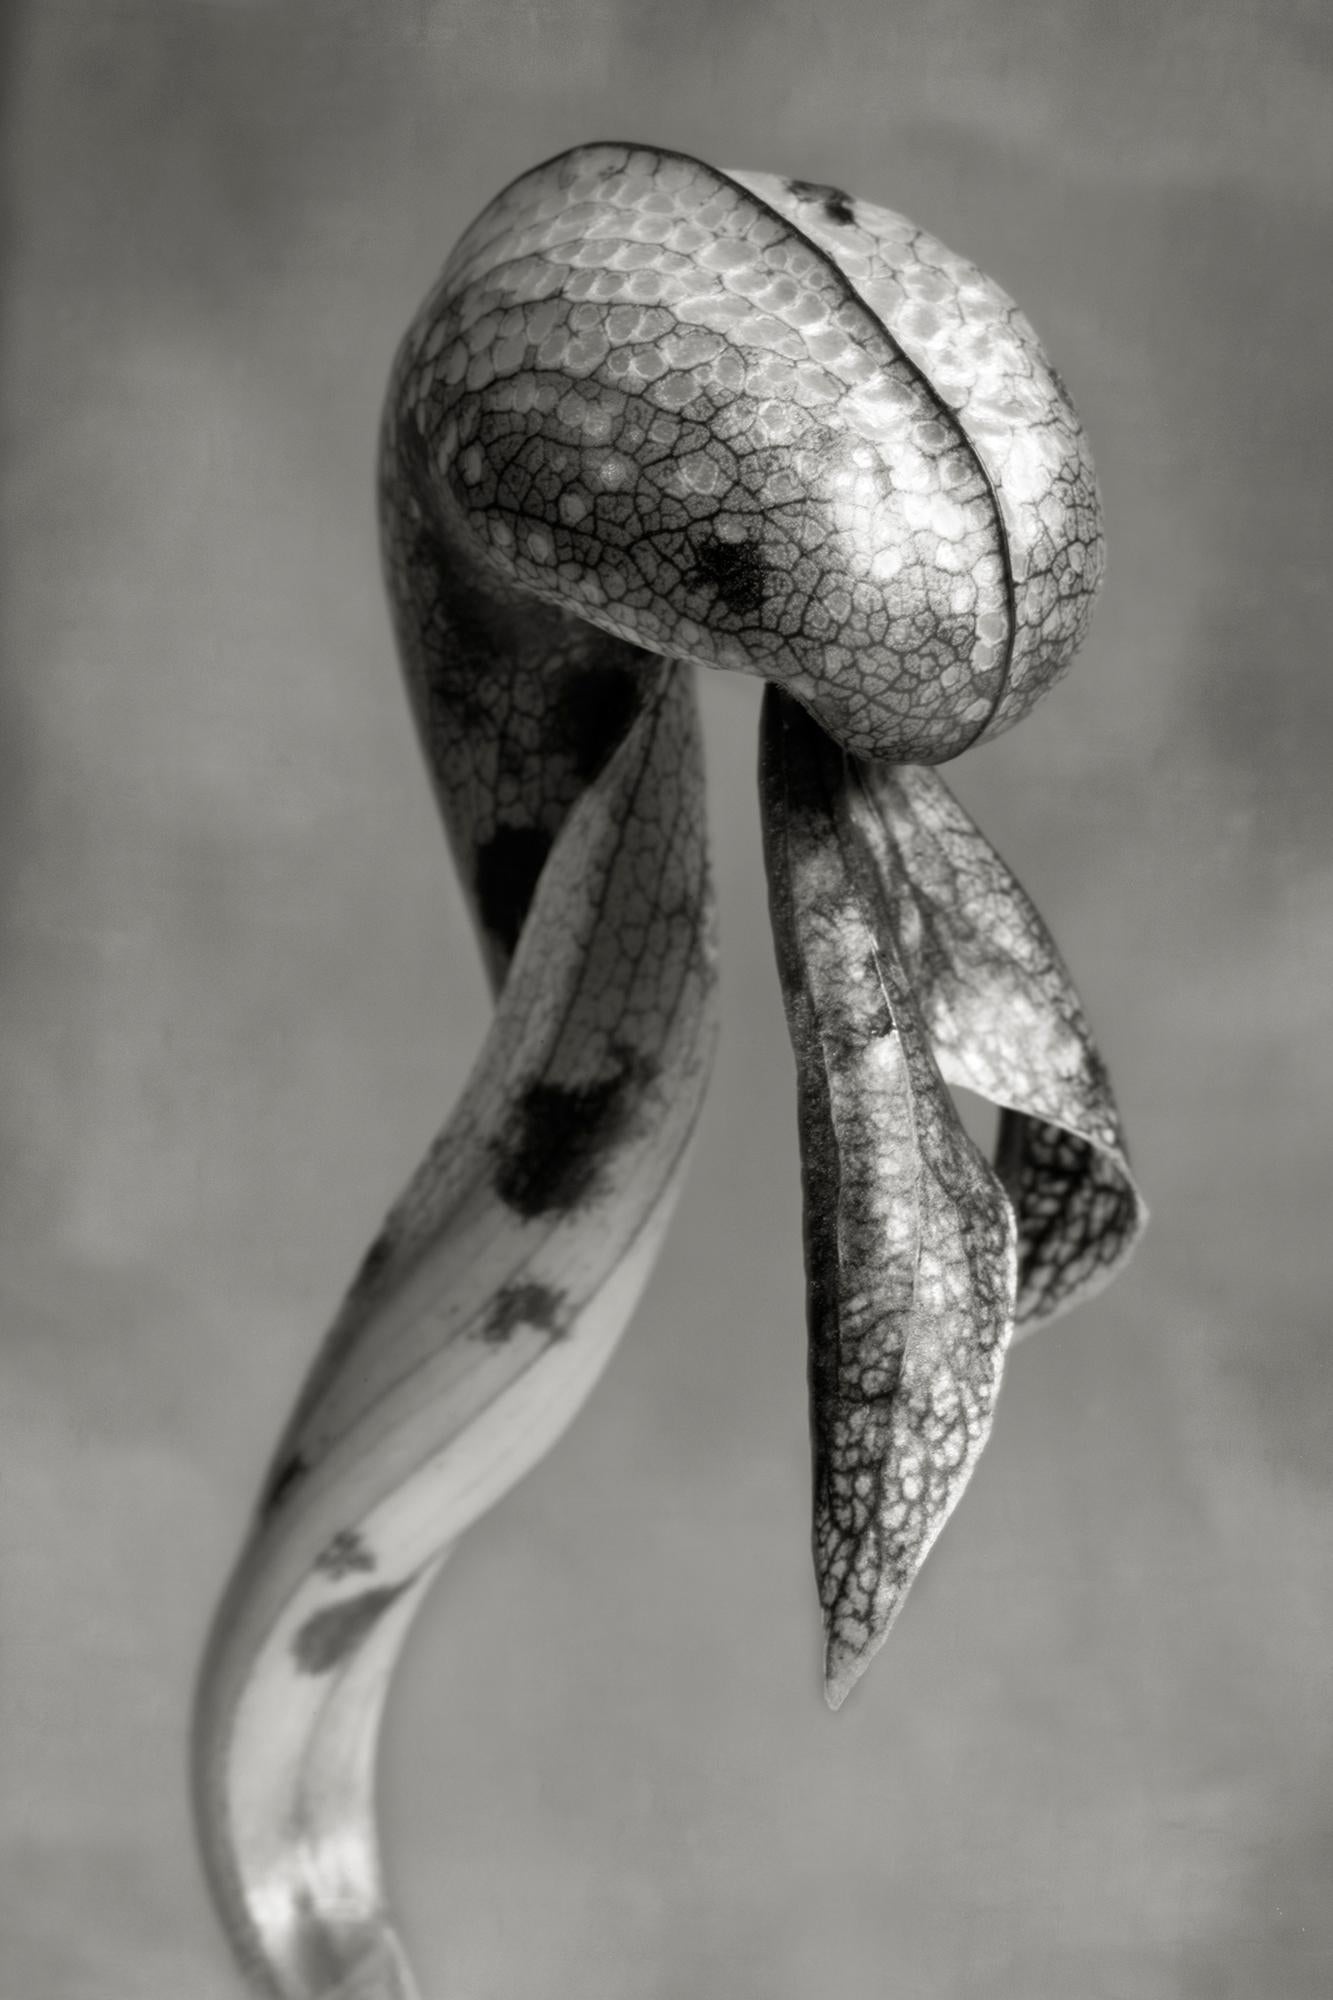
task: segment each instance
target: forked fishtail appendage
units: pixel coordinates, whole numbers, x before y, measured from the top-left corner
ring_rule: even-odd
[[[678,1190],[716,1036],[714,948],[693,669],[730,668],[765,680],[762,807],[775,941],[798,1069],[810,1331],[815,1533],[830,1701],[840,1703],[879,1645],[974,1466],[992,1421],[1007,1342],[1102,1284],[1123,1262],[1145,1221],[1108,1085],[1064,966],[1030,902],[930,768],[1020,720],[1066,669],[1087,628],[1104,555],[1096,478],[1078,418],[1025,318],[993,281],[904,218],[821,184],[718,170],[669,149],[597,143],[520,175],[464,233],[399,349],[387,399],[379,474],[384,564],[399,650],[424,756],[498,999],[492,1028],[460,1103],[367,1254],[291,1417],[207,1650],[195,1716],[195,1797],[205,1863],[226,1930],[257,1991],[282,2000],[409,2000],[415,1990],[386,1909],[375,1836],[374,1777],[378,1725],[397,1654],[449,1546],[558,1438],[589,1392],[643,1289]],[[947,1086],[975,1089],[1005,1107],[994,1169],[962,1130]]]

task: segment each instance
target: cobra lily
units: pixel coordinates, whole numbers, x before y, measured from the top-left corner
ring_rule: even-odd
[[[764,678],[761,797],[774,934],[797,1066],[810,1324],[816,1564],[826,1629],[826,1691],[836,1707],[886,1634],[986,1442],[1009,1338],[1085,1297],[1120,1266],[1144,1221],[1107,1083],[1065,969],[1030,902],[931,768],[1023,717],[1082,641],[1102,564],[1093,468],[1076,417],[1024,319],[991,281],[904,219],[821,185],[718,171],[659,148],[581,147],[519,178],[468,229],[402,344],[389,390],[380,477],[386,577],[417,726],[498,999],[493,1027],[463,1098],[364,1261],[289,1424],[208,1650],[196,1722],[196,1784],[203,1849],[228,1931],[261,1989],[297,2000],[410,1995],[410,1977],[385,1913],[374,1834],[373,1755],[384,1690],[414,1612],[456,1537],[549,1448],[591,1389],[644,1285],[680,1185],[716,1037],[715,956],[693,668],[730,667]],[[1003,1106],[994,1167],[965,1133],[950,1084]]]

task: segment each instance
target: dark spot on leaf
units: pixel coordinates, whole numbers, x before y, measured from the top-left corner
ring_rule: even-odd
[[[495,1186],[503,1201],[526,1218],[576,1208],[595,1190],[605,1159],[633,1122],[637,1093],[652,1079],[653,1067],[629,1049],[619,1049],[612,1074],[586,1086],[568,1087],[541,1081],[529,1085],[518,1100],[495,1146],[498,1156]]]
[[[761,610],[765,597],[767,566],[756,545],[748,540],[732,541],[711,537],[694,545],[695,564],[686,581],[694,589],[711,586],[724,605],[733,612],[748,613]]]
[[[267,1517],[279,1507],[288,1496],[291,1490],[309,1469],[307,1462],[298,1451],[287,1459],[274,1474],[261,1500],[260,1511],[262,1517]]]
[[[356,1572],[372,1572],[376,1567],[375,1558],[359,1533],[352,1528],[338,1532],[316,1560],[314,1567],[335,1580]]]
[[[789,191],[799,200],[822,203],[827,219],[838,225],[850,225],[855,221],[853,199],[842,190],[830,185],[812,183],[801,180],[791,180],[786,183]]]
[[[634,674],[615,664],[586,665],[568,674],[560,687],[557,704],[557,723],[578,777],[586,782],[596,777],[626,734],[638,709],[642,684]]]
[[[509,955],[514,952],[539,878],[552,844],[551,834],[537,827],[502,826],[478,849],[474,873],[475,892],[480,916],[486,931]]]
[[[504,1287],[493,1301],[481,1336],[489,1342],[500,1344],[520,1325],[532,1326],[546,1332],[553,1338],[559,1338],[565,1331],[562,1315],[566,1295],[534,1280]]]
[[[373,1589],[313,1614],[295,1635],[292,1650],[298,1670],[316,1677],[331,1672],[351,1656],[383,1614],[402,1592],[404,1584]]]

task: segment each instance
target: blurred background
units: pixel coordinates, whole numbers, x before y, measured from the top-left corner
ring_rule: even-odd
[[[56,2000],[233,2000],[240,1990],[196,1873],[186,1802],[185,1733],[197,1653],[278,1427],[350,1271],[462,1084],[488,1018],[482,978],[397,685],[374,548],[372,459],[381,390],[395,342],[459,230],[515,172],[579,139],[630,137],[840,186],[907,212],[998,277],[1037,323],[1091,431],[1109,515],[1110,580],[1083,660],[1032,720],[949,773],[1060,939],[1109,1058],[1155,1224],[1135,1266],[1107,1295],[1017,1351],[983,1465],[876,1667],[840,1716],[824,1710],[811,1570],[794,1091],[764,908],[753,781],[757,687],[716,677],[704,688],[725,958],[725,1044],[691,1182],[647,1300],[594,1399],[559,1448],[459,1549],[408,1652],[387,1728],[383,1810],[390,1877],[426,1996],[470,2000],[1024,1996],[1024,2000],[1300,2000],[1327,1992],[1331,1957],[1329,1135],[1333,901],[1328,584],[1333,33],[1320,3],[1210,6],[759,0],[293,0],[285,6],[55,0],[5,12],[3,681],[0,685],[0,1251],[0,1992]]]

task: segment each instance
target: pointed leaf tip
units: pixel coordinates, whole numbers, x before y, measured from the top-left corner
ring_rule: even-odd
[[[826,1703],[831,1711],[837,1712],[865,1673],[877,1646],[858,1651],[843,1642],[830,1641],[826,1649],[824,1677],[824,1691]]]

